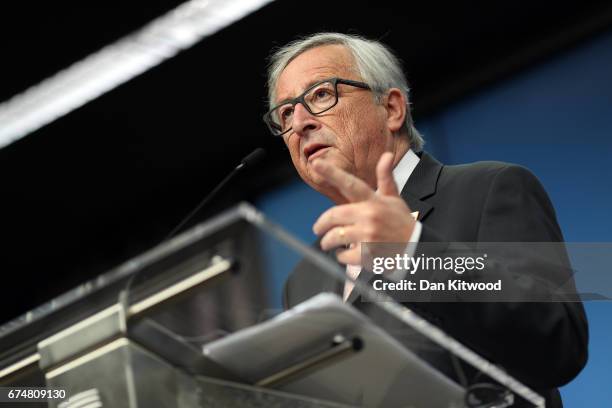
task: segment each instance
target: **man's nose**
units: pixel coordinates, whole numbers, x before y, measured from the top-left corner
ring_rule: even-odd
[[[293,116],[292,121],[292,127],[294,132],[300,136],[304,136],[310,131],[318,129],[320,127],[320,123],[314,115],[310,113],[302,103],[297,103],[294,108]]]

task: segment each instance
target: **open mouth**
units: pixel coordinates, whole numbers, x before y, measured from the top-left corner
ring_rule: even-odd
[[[330,147],[329,145],[319,144],[311,144],[313,145],[306,146],[304,149],[304,154],[307,160],[309,161],[317,157],[322,154]]]

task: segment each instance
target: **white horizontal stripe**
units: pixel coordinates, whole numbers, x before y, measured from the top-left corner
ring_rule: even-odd
[[[214,33],[272,1],[273,0],[191,0],[179,6],[140,29],[63,70],[51,77],[15,96],[0,105],[0,148],[5,146],[50,123],[168,59],[185,49],[189,48],[205,37]]]

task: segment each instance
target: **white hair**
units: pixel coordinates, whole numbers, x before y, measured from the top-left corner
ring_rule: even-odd
[[[379,103],[384,92],[391,88],[399,88],[407,100],[407,110],[405,122],[399,132],[407,132],[412,150],[421,151],[425,141],[422,136],[414,126],[410,109],[409,94],[409,87],[400,62],[393,52],[380,42],[353,35],[329,32],[322,32],[298,39],[274,51],[270,58],[268,70],[268,104],[271,109],[276,98],[275,92],[278,79],[282,72],[291,61],[307,50],[321,46],[339,44],[347,48],[354,58],[357,70],[361,77],[373,90]]]

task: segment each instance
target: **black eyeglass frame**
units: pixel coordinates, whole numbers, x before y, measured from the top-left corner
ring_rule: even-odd
[[[275,123],[272,118],[272,113],[281,106],[291,104],[294,108],[299,102],[303,105],[309,113],[316,116],[328,111],[338,104],[339,96],[337,85],[340,84],[344,84],[368,90],[372,90],[372,88],[367,84],[363,82],[346,79],[335,77],[332,78],[324,79],[312,85],[308,88],[300,95],[295,98],[287,100],[275,106],[263,115],[263,119],[271,132],[275,136],[281,136],[292,130],[292,126],[287,129],[288,130],[283,131],[274,128]],[[304,98],[308,93],[318,86],[327,82],[331,83],[333,85],[335,94],[335,102],[327,108],[319,112],[315,113],[309,107]]]

